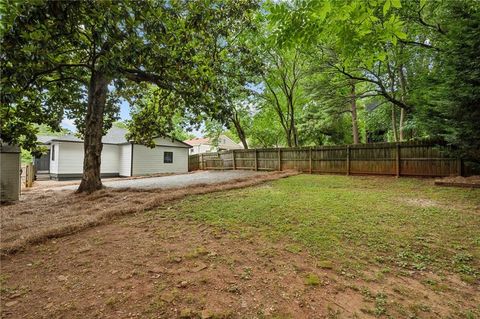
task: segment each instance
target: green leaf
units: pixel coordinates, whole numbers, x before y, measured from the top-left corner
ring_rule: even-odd
[[[387,55],[386,52],[382,51],[380,51],[377,56],[378,59],[383,62],[384,61],[385,61]]]
[[[391,5],[395,8],[400,8],[402,7],[401,2],[401,0],[389,0],[391,1]]]
[[[402,40],[406,40],[408,36],[405,32],[401,31],[395,31],[395,35]]]
[[[318,14],[317,15],[319,22],[323,22],[325,19],[330,10],[330,3],[328,2],[327,1],[321,9],[320,9]]]
[[[386,15],[388,12],[390,8],[391,4],[391,0],[386,0],[384,5],[383,8],[383,15]]]

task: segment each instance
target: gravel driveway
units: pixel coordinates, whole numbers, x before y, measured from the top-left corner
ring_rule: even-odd
[[[103,186],[114,188],[175,188],[199,184],[212,184],[230,181],[234,179],[250,177],[262,173],[251,171],[247,171],[237,170],[235,171],[201,171],[192,173],[175,175],[158,177],[148,177],[136,179],[126,179],[124,180],[118,179],[111,181],[103,181]],[[69,190],[73,190],[77,189],[78,185],[70,185],[68,186],[60,187],[54,189]]]

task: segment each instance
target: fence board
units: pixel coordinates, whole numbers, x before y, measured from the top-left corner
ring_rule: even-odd
[[[385,143],[295,148],[282,148],[223,151],[219,153],[208,153],[197,155],[190,155],[189,160],[189,171],[204,169],[204,170],[233,169],[266,171],[285,170],[297,170],[302,172],[317,173],[384,175],[409,176],[445,176],[456,175],[462,171],[461,161],[448,156],[448,148],[425,142],[406,142],[404,143]]]

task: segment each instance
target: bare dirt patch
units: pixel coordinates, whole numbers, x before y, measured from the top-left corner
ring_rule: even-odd
[[[39,243],[49,238],[54,238],[70,234],[86,228],[102,224],[117,216],[147,211],[160,206],[169,201],[177,200],[189,195],[207,193],[251,186],[268,181],[293,175],[298,173],[290,171],[261,174],[246,178],[238,179],[223,183],[204,185],[199,184],[187,187],[171,189],[104,189],[91,194],[76,194],[72,191],[64,190],[65,191],[41,190],[28,192],[23,200],[14,204],[2,206],[2,210],[0,215],[2,236],[0,250],[3,255],[15,252],[28,244]]]
[[[407,204],[420,207],[433,207],[440,206],[440,204],[435,201],[430,199],[413,198],[409,198],[404,200]]]
[[[480,176],[476,175],[478,176],[461,177],[463,176],[447,177],[440,179],[435,180],[435,185],[442,186],[464,187],[469,188],[480,188]]]
[[[157,211],[121,217],[108,224],[86,230],[75,235],[51,240],[39,245],[27,247],[23,252],[2,257],[2,275],[1,308],[3,318],[258,318],[371,318],[375,317],[414,318],[462,317],[462,310],[471,309],[480,303],[479,288],[442,278],[431,278],[426,274],[406,274],[380,273],[375,268],[362,278],[352,276],[317,260],[305,252],[292,253],[286,249],[288,242],[267,242],[254,235],[248,236],[183,218],[177,220],[166,205]]]

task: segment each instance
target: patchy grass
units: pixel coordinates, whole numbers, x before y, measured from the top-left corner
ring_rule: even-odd
[[[298,253],[304,247],[321,260],[328,260],[327,266],[320,264],[321,268],[334,268],[347,275],[355,276],[360,271],[373,266],[383,268],[389,266],[400,271],[444,271],[458,273],[465,282],[473,283],[480,278],[480,190],[445,188],[434,186],[432,180],[308,175],[300,175],[286,179],[278,180],[264,186],[187,198],[172,209],[180,217],[186,217],[232,230],[243,237],[249,234],[261,235],[273,241],[288,240],[285,250]]]

